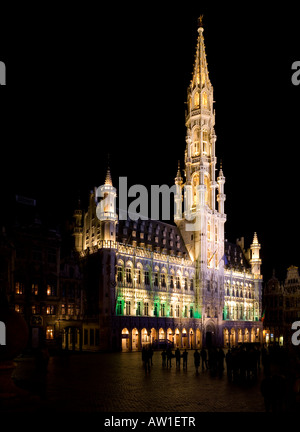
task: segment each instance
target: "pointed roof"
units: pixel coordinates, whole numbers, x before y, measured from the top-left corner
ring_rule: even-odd
[[[109,166],[107,169],[107,172],[105,181],[105,185],[113,186],[112,181],[110,170]]]
[[[252,245],[253,244],[258,244],[258,241],[257,234],[255,231],[253,241]]]
[[[194,66],[193,71],[193,77],[191,83],[191,88],[193,89],[198,86],[201,90],[206,83],[207,88],[211,86],[211,83],[209,77],[205,48],[203,32],[204,32],[203,23],[203,15],[199,19],[198,26],[199,24],[198,31],[199,35],[198,37],[196,51]]]
[[[183,180],[181,174],[180,161],[178,161],[178,168],[177,175],[175,179],[175,184],[181,185],[183,182]]]

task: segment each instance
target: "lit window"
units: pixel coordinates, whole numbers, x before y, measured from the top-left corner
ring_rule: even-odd
[[[203,108],[206,109],[208,108],[208,101],[206,92],[203,92],[202,99]]]
[[[54,338],[54,330],[52,326],[47,326],[46,329],[46,339],[49,340],[53,340]]]
[[[170,317],[173,317],[174,312],[173,309],[173,304],[171,304],[170,307]]]
[[[72,304],[68,304],[68,315],[72,315],[70,316],[74,315],[74,305]]]
[[[117,270],[117,281],[119,282],[123,282],[123,273],[122,268],[120,265]]]
[[[208,152],[208,133],[209,132],[205,131],[203,133],[203,153],[207,154]]]
[[[46,309],[46,314],[49,315],[54,315],[55,313],[55,306],[53,305],[49,305],[51,306],[47,306]]]
[[[148,316],[149,309],[149,305],[146,301],[146,303],[144,303],[144,315],[147,316]]]
[[[20,282],[16,282],[15,285],[15,294],[20,295],[24,294],[24,284]]]
[[[194,108],[199,108],[200,102],[200,97],[199,92],[196,92],[195,96],[194,97]]]
[[[123,315],[123,313],[122,300],[118,300],[116,310],[117,315]]]
[[[132,283],[132,281],[131,268],[126,268],[126,282],[128,283]]]
[[[32,283],[32,294],[34,295],[38,295],[38,284],[34,283]]]

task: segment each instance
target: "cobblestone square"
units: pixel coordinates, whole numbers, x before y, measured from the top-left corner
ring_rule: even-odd
[[[195,351],[188,351],[188,361],[187,370],[177,368],[173,359],[171,368],[162,368],[161,351],[155,351],[150,372],[145,373],[140,352],[124,353],[97,353],[65,355],[50,358],[47,375],[43,381],[36,374],[33,358],[24,358],[18,362],[14,375],[15,382],[24,389],[30,390],[29,396],[17,399],[4,401],[2,409],[7,412],[11,411],[32,412],[38,411],[53,412],[189,412],[265,412],[263,399],[260,392],[261,372],[255,382],[242,385],[228,381],[225,370],[222,377],[212,376],[208,370],[199,369],[199,375],[196,374],[193,355]]]

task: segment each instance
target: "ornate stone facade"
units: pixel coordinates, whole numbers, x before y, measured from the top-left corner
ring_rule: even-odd
[[[113,204],[117,191],[113,186],[109,170],[100,192],[105,199],[98,203],[96,190],[91,192],[89,209],[84,216],[80,210],[75,211],[75,247],[90,271],[93,262],[95,277],[87,292],[95,307],[93,311],[94,322],[99,324],[99,347],[128,350],[141,349],[144,344],[152,343],[158,346],[170,343],[175,346],[191,348],[214,344],[227,346],[243,342],[262,342],[261,303],[262,277],[260,270],[260,247],[256,233],[249,251],[244,250],[243,238],[233,245],[225,241],[224,234],[226,196],[224,192],[225,179],[222,166],[216,179],[216,143],[213,89],[209,78],[202,24],[198,29],[198,38],[193,75],[188,91],[186,122],[187,129],[184,172],[185,182],[179,167],[175,181],[175,204],[174,225],[152,220],[120,220]],[[182,212],[182,201],[186,206]]]

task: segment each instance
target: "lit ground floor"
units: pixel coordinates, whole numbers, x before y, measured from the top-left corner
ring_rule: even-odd
[[[220,323],[215,319],[200,320],[190,319],[183,320],[169,319],[161,320],[157,319],[135,320],[131,320],[121,317],[117,317],[118,319],[114,326],[112,334],[112,348],[123,351],[139,351],[145,346],[151,345],[155,348],[163,348],[169,346],[173,348],[188,349],[216,346],[228,348],[243,343],[262,343],[262,322],[224,321]]]
[[[191,318],[162,318],[152,317],[114,316],[105,322],[96,320],[88,322],[60,322],[59,326],[54,327],[55,331],[50,333],[40,328],[38,339],[36,330],[32,328],[32,342],[42,344],[41,340],[44,336],[48,345],[69,351],[141,351],[143,347],[150,346],[160,349],[170,346],[174,348],[191,349],[214,346],[227,348],[243,343],[265,343],[267,338],[271,339],[268,332],[263,332],[262,321],[220,321],[216,318],[197,319]]]

